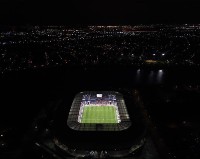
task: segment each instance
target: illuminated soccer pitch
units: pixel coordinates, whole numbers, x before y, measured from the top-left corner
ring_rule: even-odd
[[[117,114],[118,114],[116,109],[115,106],[110,105],[112,106],[100,105],[98,106],[92,105],[88,106],[84,106],[83,110],[83,114],[80,122],[83,123],[118,123]]]
[[[129,116],[123,96],[121,93],[112,91],[84,91],[86,92],[81,92],[76,95],[74,99],[68,116],[67,123],[67,124],[71,129],[79,131],[121,131],[127,129],[131,126],[131,122],[129,118]]]

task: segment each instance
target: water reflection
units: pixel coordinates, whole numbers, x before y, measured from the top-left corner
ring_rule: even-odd
[[[136,73],[136,75],[135,79],[136,83],[140,83],[141,77],[141,70],[139,68]]]
[[[149,75],[148,76],[148,81],[146,81],[150,84],[152,84],[154,81],[154,71],[150,71]]]
[[[157,82],[155,83],[161,84],[159,83],[163,83],[163,74],[164,74],[163,70],[159,70],[157,74]]]
[[[145,70],[137,69],[136,72],[134,79],[135,79],[135,83],[138,84],[142,84],[140,83],[147,84],[162,84],[164,79],[163,77],[164,75],[164,71],[160,69],[161,70],[154,70],[148,71],[150,70]]]

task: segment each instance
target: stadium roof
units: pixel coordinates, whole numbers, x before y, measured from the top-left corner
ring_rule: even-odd
[[[123,149],[129,148],[136,144],[140,144],[141,140],[144,138],[146,130],[146,126],[143,122],[142,116],[134,103],[132,96],[130,97],[126,95],[126,96],[123,95],[124,99],[126,102],[127,109],[131,118],[130,117],[131,122],[131,126],[129,128],[122,131],[80,131],[74,130],[70,128],[67,125],[67,118],[68,112],[71,110],[70,105],[68,106],[65,104],[71,99],[67,98],[67,101],[63,100],[63,102],[59,104],[59,108],[55,114],[54,120],[55,122],[54,126],[52,128],[54,132],[55,137],[55,141],[57,141],[62,144],[67,146],[68,147],[76,149],[93,150],[102,150],[102,149],[106,150]]]

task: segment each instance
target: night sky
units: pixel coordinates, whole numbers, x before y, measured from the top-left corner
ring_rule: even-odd
[[[200,5],[197,0],[64,0],[48,0],[50,1],[44,0],[0,0],[0,24],[48,24],[81,25],[85,24],[88,25],[92,24],[97,25],[110,25],[138,24],[165,23],[200,23]]]

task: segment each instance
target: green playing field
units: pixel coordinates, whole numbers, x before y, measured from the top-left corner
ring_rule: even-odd
[[[117,123],[116,110],[114,106],[85,106],[83,110],[82,118],[81,119],[81,123]]]

